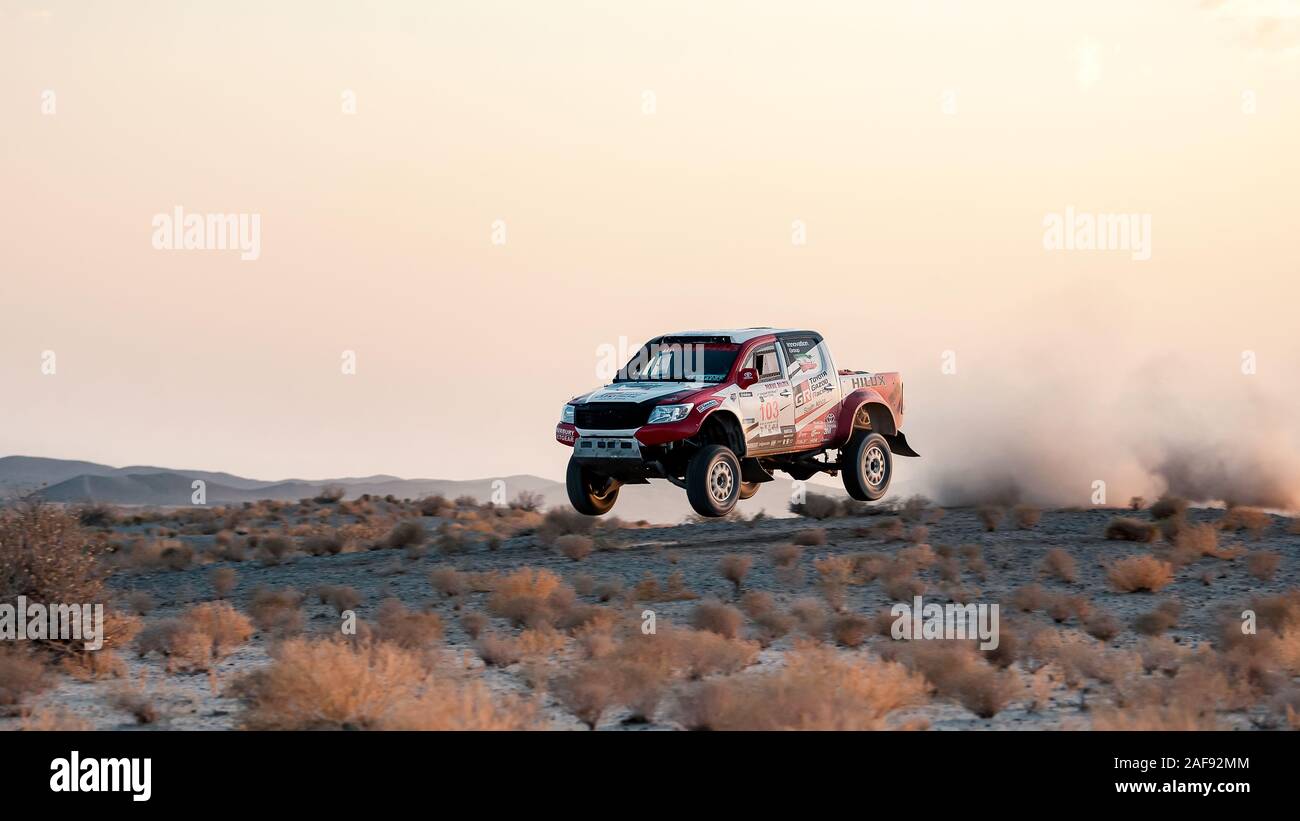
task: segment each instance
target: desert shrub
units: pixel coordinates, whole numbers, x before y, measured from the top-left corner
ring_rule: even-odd
[[[248,610],[258,630],[278,637],[298,632],[302,629],[303,618],[301,610],[302,594],[292,589],[273,590],[259,587],[253,591]]]
[[[1097,610],[1093,612],[1083,620],[1084,630],[1091,636],[1103,642],[1108,642],[1123,631],[1117,618],[1109,612]]]
[[[1136,512],[1145,508],[1147,503],[1145,498],[1141,496],[1134,496],[1130,498],[1128,505],[1129,509]]]
[[[739,610],[715,600],[706,600],[698,604],[692,612],[691,619],[692,626],[697,629],[710,631],[731,639],[737,638],[744,623],[744,616]]]
[[[851,648],[861,646],[874,631],[874,625],[872,620],[860,614],[854,613],[847,613],[835,617],[830,624],[830,633],[835,642],[843,646]]]
[[[148,614],[156,605],[154,597],[146,591],[140,590],[133,590],[128,593],[125,598],[126,609],[130,612],[142,616]]]
[[[1051,577],[1067,583],[1074,583],[1077,578],[1077,568],[1075,560],[1068,552],[1061,548],[1053,548],[1045,554],[1041,567],[1043,573]]]
[[[465,594],[469,589],[469,584],[464,574],[450,566],[440,566],[432,569],[429,574],[430,583],[435,590],[445,596],[451,597]]]
[[[1271,524],[1272,520],[1270,515],[1264,511],[1254,508],[1237,506],[1229,508],[1217,523],[1220,528],[1227,531],[1248,531],[1254,540],[1260,539],[1263,533]]]
[[[19,727],[20,731],[53,732],[86,732],[94,729],[92,723],[71,711],[61,708],[41,707],[34,710],[26,712],[21,716]]]
[[[249,619],[225,602],[211,602],[193,606],[179,617],[149,624],[139,635],[137,641],[137,652],[142,656],[154,651],[167,658],[169,669],[191,672],[209,670],[214,662],[228,655],[251,637],[253,629]]]
[[[535,512],[540,510],[545,498],[540,493],[524,490],[519,492],[509,504],[509,508],[513,510],[519,510],[527,512]]]
[[[1050,595],[1042,586],[1036,583],[1019,587],[1013,591],[1010,598],[1013,607],[1025,612],[1032,612],[1045,609],[1050,600]]]
[[[1120,559],[1110,564],[1107,570],[1107,579],[1115,589],[1121,592],[1159,591],[1173,580],[1173,569],[1171,564],[1148,555],[1135,555]]]
[[[806,491],[804,502],[791,502],[789,508],[791,512],[804,517],[822,520],[843,515],[843,508],[839,501],[831,497]]]
[[[1258,551],[1253,551],[1246,556],[1247,571],[1255,578],[1261,581],[1267,581],[1271,580],[1279,567],[1281,559],[1280,555],[1274,552]]]
[[[207,576],[217,598],[225,599],[234,589],[237,582],[237,573],[233,568],[225,567],[218,567],[211,570]]]
[[[343,552],[346,546],[346,542],[343,532],[337,528],[320,528],[313,531],[302,538],[301,545],[304,552],[312,556],[338,555]]]
[[[987,532],[991,532],[995,531],[1005,515],[1005,511],[1002,507],[995,505],[982,505],[976,509],[977,517]]]
[[[467,610],[460,614],[459,622],[462,628],[470,638],[472,640],[478,639],[483,632],[489,625],[490,619],[479,611]]]
[[[718,572],[723,578],[732,583],[735,595],[739,596],[743,581],[752,566],[752,557],[741,554],[729,554],[722,557],[718,565]]]
[[[591,553],[594,548],[594,543],[591,537],[583,535],[570,533],[556,537],[554,541],[554,547],[564,556],[574,561],[580,561]]]
[[[589,535],[595,527],[595,518],[586,516],[570,509],[557,507],[547,511],[537,529],[537,537],[543,544],[552,545],[559,536],[567,535]]]
[[[340,616],[344,611],[357,609],[363,600],[362,596],[355,588],[345,585],[320,585],[314,591],[321,603],[331,606]]]
[[[110,705],[131,715],[138,724],[145,725],[158,723],[163,718],[163,714],[154,697],[142,685],[134,683],[127,683],[113,688],[109,693],[108,700]]]
[[[1038,508],[1025,504],[1021,504],[1014,507],[1011,512],[1013,521],[1017,529],[1031,529],[1037,526],[1041,518],[1042,513]]]
[[[281,535],[271,535],[257,539],[256,556],[258,561],[267,566],[273,566],[278,565],[295,553],[295,547],[293,541],[288,537]]]
[[[343,486],[334,484],[323,487],[317,495],[311,500],[318,504],[334,504],[340,501],[344,496],[346,491]]]
[[[1188,525],[1182,524],[1173,535],[1174,550],[1170,558],[1179,565],[1191,563],[1204,556],[1218,554],[1218,533],[1211,525]],[[1180,521],[1174,517],[1165,521]]]
[[[388,641],[410,650],[414,650],[426,648],[441,641],[443,634],[442,620],[437,613],[427,612],[419,612],[408,610],[398,599],[390,598],[383,601],[378,609],[376,637],[382,641]]]
[[[397,523],[388,533],[384,540],[386,546],[393,549],[406,548],[421,545],[427,540],[427,534],[423,526],[417,521],[408,519]]]
[[[789,568],[797,565],[802,555],[802,548],[796,544],[787,544],[775,546],[769,550],[769,557],[773,564],[778,568]]]
[[[863,657],[848,658],[831,649],[808,647],[792,653],[785,667],[775,672],[737,676],[702,683],[684,695],[678,709],[678,718],[686,727],[721,730],[866,730],[883,728],[889,713],[925,702],[925,682],[899,664]]]
[[[1106,540],[1120,540],[1140,542],[1151,542],[1155,540],[1158,530],[1154,524],[1127,517],[1116,517],[1109,522],[1104,533]]]
[[[789,606],[788,611],[796,627],[809,637],[819,639],[823,637],[828,627],[829,615],[822,603],[816,599],[804,597],[796,600]]]
[[[589,663],[580,666],[570,673],[558,679],[554,689],[557,696],[566,709],[573,713],[591,729],[595,729],[605,711],[618,702],[619,680],[614,668],[598,663]]]
[[[45,689],[51,682],[45,667],[30,651],[7,644],[0,644],[0,715],[15,712],[15,708],[27,697]]]
[[[1176,600],[1168,599],[1161,602],[1152,610],[1138,615],[1134,620],[1134,629],[1139,633],[1150,636],[1160,635],[1177,624],[1182,608]]]
[[[115,511],[110,506],[100,503],[93,503],[80,506],[76,509],[75,514],[80,525],[86,527],[106,528],[112,526],[116,520]]]
[[[799,531],[795,533],[792,540],[794,545],[805,546],[815,546],[824,545],[827,540],[827,535],[824,528],[813,528]]]
[[[740,607],[750,618],[756,618],[766,613],[773,612],[776,608],[775,598],[769,592],[758,590],[750,590],[740,597]]]
[[[1188,502],[1182,498],[1163,495],[1150,507],[1151,516],[1155,519],[1159,520],[1183,515],[1188,508]]]
[[[68,512],[47,505],[22,503],[0,510],[0,601],[13,602],[23,595],[30,602],[49,604],[91,603],[104,600],[103,577],[98,560],[101,550],[89,540],[75,516]],[[34,642],[43,646],[70,649],[71,643],[53,638]]]
[[[516,625],[533,627],[555,623],[562,614],[572,606],[576,596],[573,590],[551,571],[524,567],[511,573],[500,580],[488,599],[488,608],[494,614],[508,619]]]

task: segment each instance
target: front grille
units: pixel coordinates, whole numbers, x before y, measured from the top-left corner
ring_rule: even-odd
[[[650,410],[649,405],[627,402],[597,402],[575,406],[575,426],[580,429],[595,430],[623,430],[637,428],[646,424]]]

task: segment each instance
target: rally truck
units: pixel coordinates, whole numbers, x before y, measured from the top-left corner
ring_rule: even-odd
[[[722,517],[732,511],[738,500],[748,499],[779,470],[801,482],[820,472],[839,476],[852,499],[875,502],[884,496],[891,481],[893,455],[917,457],[903,434],[903,385],[899,374],[837,369],[822,335],[812,331],[755,328],[739,330],[692,331],[656,337],[639,348],[610,384],[565,403],[555,439],[573,449],[566,472],[567,494],[577,512],[599,516],[613,508],[622,486],[662,479],[684,489],[692,508],[703,517]]]

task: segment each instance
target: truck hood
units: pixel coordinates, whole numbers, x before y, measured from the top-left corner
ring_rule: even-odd
[[[624,402],[635,403],[672,398],[677,395],[685,396],[704,389],[722,387],[717,383],[691,382],[621,382],[608,385],[571,400],[571,404],[582,404],[588,402]]]

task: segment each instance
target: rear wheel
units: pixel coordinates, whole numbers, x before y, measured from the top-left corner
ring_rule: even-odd
[[[734,507],[738,499],[742,485],[740,463],[733,451],[726,446],[714,444],[703,447],[692,457],[687,467],[686,484],[688,499],[695,512],[707,517],[721,517],[727,515]]]
[[[854,434],[849,443],[841,453],[842,478],[846,491],[853,499],[861,501],[876,501],[883,497],[887,491],[892,475],[892,455],[884,437],[877,432],[859,431]]]
[[[749,499],[757,493],[760,487],[760,482],[741,482],[738,497],[741,500]]]
[[[580,513],[591,516],[598,516],[607,513],[614,505],[618,496],[620,483],[613,479],[596,473],[580,464],[575,458],[571,457],[566,473],[566,486],[571,505]]]

